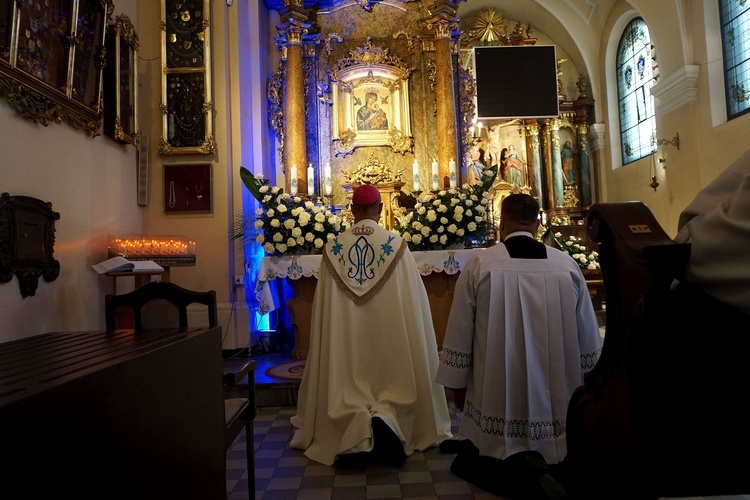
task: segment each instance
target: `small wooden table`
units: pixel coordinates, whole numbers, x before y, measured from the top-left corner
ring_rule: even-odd
[[[98,331],[54,332],[0,344],[0,463],[5,491],[16,491],[26,498],[91,498],[104,496],[117,499],[224,498],[226,494],[226,458],[224,446],[224,400],[222,380],[221,328],[207,328]]]

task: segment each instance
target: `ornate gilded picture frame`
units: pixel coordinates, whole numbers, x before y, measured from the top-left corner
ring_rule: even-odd
[[[408,80],[412,70],[397,57],[389,55],[387,49],[375,46],[368,40],[366,44],[351,51],[350,56],[340,59],[331,73],[331,82],[333,115],[332,124],[332,140],[337,155],[346,155],[352,152],[355,148],[365,146],[389,146],[395,151],[403,154],[412,150],[413,142],[410,123]]]
[[[85,0],[62,2],[51,2],[43,0],[8,1],[0,4],[0,92],[22,117],[45,126],[51,123],[65,122],[84,131],[93,137],[99,135],[101,128],[102,75],[106,26],[113,9],[112,0]]]
[[[162,32],[162,134],[159,146],[159,155],[200,154],[212,154],[217,150],[212,128],[213,104],[211,100],[210,29],[210,0],[161,0],[162,14],[161,28]]]
[[[198,164],[163,164],[164,176],[164,213],[187,212],[212,212],[212,171],[211,164],[205,163]]]
[[[132,23],[125,14],[115,17],[115,23],[108,26],[107,44],[107,62],[104,75],[104,134],[118,141],[131,144],[137,148],[140,140],[140,135],[138,117],[138,57],[139,45],[138,36]]]

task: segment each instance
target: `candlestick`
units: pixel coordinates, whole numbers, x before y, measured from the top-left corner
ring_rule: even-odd
[[[332,177],[330,164],[326,164],[324,170],[324,174],[325,194],[330,196],[332,189]]]
[[[309,196],[314,194],[314,170],[311,164],[312,163],[310,163],[307,170],[307,193]]]
[[[297,176],[297,166],[293,165],[291,169],[290,191],[292,195],[296,195],[298,186],[297,185],[298,181]]]
[[[481,137],[482,122],[477,122],[477,137]]]
[[[449,179],[450,187],[455,189],[457,181],[456,162],[452,158],[449,163],[449,175],[450,175]]]
[[[438,190],[439,188],[439,181],[438,162],[434,158],[431,166],[432,168],[432,190]]]

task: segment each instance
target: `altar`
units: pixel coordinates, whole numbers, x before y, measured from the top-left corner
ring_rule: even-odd
[[[269,282],[276,279],[286,279],[293,288],[293,297],[286,302],[294,330],[294,344],[291,356],[296,359],[306,359],[309,348],[312,303],[322,257],[322,255],[309,255],[267,256],[262,260],[255,289],[255,298],[258,303],[258,310],[265,315],[281,306],[276,304],[269,286]],[[438,348],[441,349],[452,300],[455,283],[461,270],[473,254],[484,249],[476,248],[474,249],[423,251],[412,251],[427,291]]]

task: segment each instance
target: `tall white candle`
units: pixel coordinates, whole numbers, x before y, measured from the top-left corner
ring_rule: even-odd
[[[291,168],[291,174],[290,172],[291,177],[290,182],[290,191],[292,195],[296,195],[297,193],[298,188],[297,183],[298,183],[297,174],[297,167],[298,166],[294,165]]]
[[[432,169],[432,190],[439,190],[439,179],[438,164],[437,160],[433,159],[433,161],[431,165]]]
[[[417,161],[415,160],[412,166],[413,178],[413,190],[415,191],[419,191],[420,189],[419,166]]]
[[[457,183],[457,179],[456,162],[452,158],[449,163],[449,178],[450,186],[451,188],[455,188]]]
[[[332,176],[330,164],[326,164],[324,171],[324,176],[325,194],[330,195],[332,191]]]
[[[483,122],[477,122],[477,137],[481,137],[482,123]]]
[[[307,170],[307,194],[309,195],[313,195],[315,190],[314,185],[314,170],[311,164],[312,163],[310,163]]]

